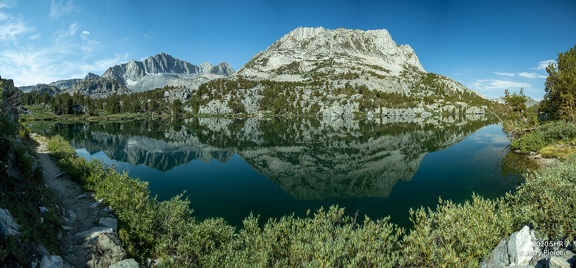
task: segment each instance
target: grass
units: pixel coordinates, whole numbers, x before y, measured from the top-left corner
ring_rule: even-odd
[[[555,158],[564,159],[564,160],[576,155],[576,147],[573,142],[571,142],[566,144],[564,143],[560,143],[549,145],[546,146],[540,149],[539,152],[542,157],[549,158]]]

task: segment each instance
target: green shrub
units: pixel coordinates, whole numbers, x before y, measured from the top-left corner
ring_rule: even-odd
[[[536,152],[542,148],[547,145],[547,143],[544,138],[540,131],[535,131],[530,133],[529,133],[511,141],[510,147],[515,150],[519,150],[522,153]]]
[[[52,155],[59,159],[67,159],[76,156],[76,152],[74,148],[62,137],[58,135],[48,140],[46,147],[50,151]]]
[[[576,238],[576,222],[573,217],[576,210],[576,194],[573,193],[576,188],[576,163],[574,159],[570,159],[555,166],[548,166],[527,175],[526,182],[518,188],[516,192],[507,196],[518,217],[518,221],[523,224],[528,224],[536,228],[549,239],[554,240],[561,240],[567,237],[571,238],[572,240]]]
[[[566,142],[576,138],[576,128],[575,124],[559,121],[538,126],[536,129],[513,140],[510,145],[512,149],[518,149],[523,153],[527,153],[533,151],[538,151],[545,146],[559,142]]]
[[[410,267],[477,267],[480,261],[489,254],[498,243],[500,239],[511,234],[514,229],[514,219],[511,211],[502,199],[492,200],[482,198],[477,195],[473,195],[472,202],[467,201],[463,204],[454,204],[453,202],[440,200],[436,210],[426,209],[410,210],[410,219],[414,224],[414,229],[404,238],[403,265]]]
[[[549,143],[552,143],[558,141],[568,141],[576,138],[576,126],[571,123],[560,121],[553,122],[543,125],[539,128],[542,132],[543,139]]]
[[[251,216],[244,220],[244,228],[239,231],[229,248],[222,248],[226,251],[218,255],[225,257],[219,262],[224,266],[288,267],[391,267],[400,262],[400,248],[399,237],[403,234],[403,230],[395,225],[388,222],[388,218],[375,221],[365,218],[364,223],[357,223],[355,218],[344,216],[344,209],[333,206],[326,210],[320,209],[312,217],[300,218],[289,216],[277,220],[272,218],[261,229],[258,223],[258,218]],[[207,263],[207,266],[218,266],[217,263]]]

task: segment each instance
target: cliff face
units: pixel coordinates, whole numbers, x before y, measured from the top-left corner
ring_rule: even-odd
[[[14,85],[13,80],[9,79],[2,79],[0,76],[0,114],[6,117],[9,122],[16,124],[18,121],[18,114],[17,109],[20,103],[19,95],[21,92]]]
[[[113,79],[101,77],[96,78],[88,78],[81,81],[73,85],[73,86],[66,91],[72,95],[76,93],[83,95],[88,95],[94,98],[101,98],[109,96],[115,94],[128,94],[132,92],[129,88],[124,85]]]
[[[273,74],[275,79],[284,80],[290,80],[303,79],[302,75],[309,72],[320,72],[333,71],[337,73],[348,71],[353,67],[372,71],[381,75],[390,75],[399,76],[402,70],[412,67],[417,71],[425,72],[415,53],[409,45],[397,45],[386,29],[366,31],[343,29],[329,30],[322,28],[310,28],[300,27],[287,34],[267,48],[264,52],[257,54],[252,60],[239,70],[238,74],[248,76],[267,78]]]
[[[344,29],[305,28],[301,27],[290,32],[272,44],[264,51],[257,54],[234,75],[224,79],[207,83],[191,96],[195,102],[194,112],[208,114],[230,114],[235,113],[258,114],[313,114],[331,120],[341,118],[354,118],[356,114],[363,113],[369,117],[392,118],[390,117],[428,118],[445,113],[462,115],[467,114],[484,114],[492,103],[459,83],[445,76],[426,72],[413,49],[408,45],[397,45],[386,29],[368,31]]]

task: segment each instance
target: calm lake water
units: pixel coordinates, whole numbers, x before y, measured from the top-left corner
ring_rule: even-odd
[[[520,180],[518,175],[503,175],[502,159],[506,154],[509,142],[499,125],[484,120],[451,122],[438,124],[384,123],[377,121],[322,121],[314,119],[247,119],[201,118],[181,122],[151,121],[134,121],[122,123],[109,123],[33,125],[33,130],[48,135],[60,135],[71,142],[80,156],[97,159],[142,180],[148,181],[152,194],[163,200],[185,191],[197,218],[221,217],[237,227],[248,214],[260,215],[261,222],[291,214],[304,216],[308,208],[312,211],[335,204],[345,207],[348,213],[353,214],[357,211],[372,218],[390,216],[392,221],[409,228],[408,212],[410,208],[435,207],[439,198],[461,202],[469,199],[474,192],[486,197],[497,197],[514,188]]]

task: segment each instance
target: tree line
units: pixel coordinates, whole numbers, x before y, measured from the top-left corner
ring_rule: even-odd
[[[38,94],[34,93],[23,93],[21,97],[21,101],[23,105],[43,105],[49,108],[53,113],[58,115],[69,114],[86,114],[92,116],[104,114],[134,113],[147,114],[167,114],[182,115],[184,111],[182,101],[178,99],[171,102],[164,97],[164,92],[175,88],[171,86],[165,87],[143,92],[121,95],[114,94],[104,98],[93,98],[89,96],[76,93],[71,94],[67,93],[57,94],[52,96],[47,93]]]

